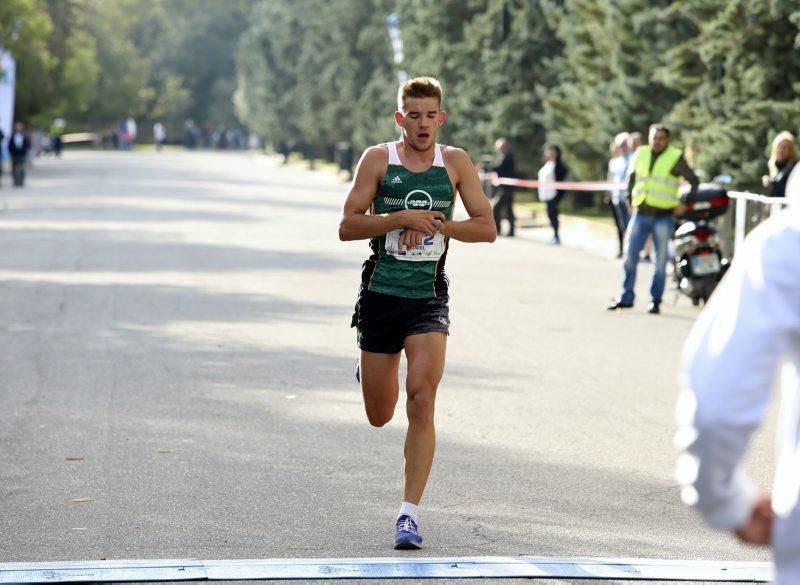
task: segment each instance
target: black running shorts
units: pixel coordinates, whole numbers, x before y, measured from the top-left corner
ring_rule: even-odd
[[[392,354],[400,352],[404,347],[404,341],[407,336],[432,332],[442,332],[449,335],[449,297],[446,292],[439,297],[421,299],[400,297],[370,291],[362,286],[350,326],[357,327],[357,338],[360,349],[371,352]]]

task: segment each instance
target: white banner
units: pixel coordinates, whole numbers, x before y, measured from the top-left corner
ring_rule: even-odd
[[[2,156],[0,156],[0,160],[7,158],[7,143],[12,132],[14,112],[16,69],[16,65],[15,61],[7,51],[0,49],[0,130],[2,130],[4,137],[2,144]]]

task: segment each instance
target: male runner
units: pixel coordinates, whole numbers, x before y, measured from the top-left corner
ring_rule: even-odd
[[[448,281],[443,270],[450,238],[466,242],[492,242],[497,238],[494,219],[473,163],[464,150],[435,143],[437,131],[447,117],[441,108],[442,90],[438,80],[422,76],[403,83],[398,91],[398,110],[393,117],[402,131],[401,140],[367,148],[358,164],[352,186],[343,207],[338,237],[342,240],[370,239],[372,254],[364,263],[360,290],[352,325],[357,327],[361,355],[357,375],[360,379],[368,421],[377,428],[392,420],[399,393],[398,374],[401,350],[405,349],[407,361],[406,404],[408,427],[404,448],[405,464],[403,501],[396,522],[395,549],[419,549],[423,541],[417,530],[417,511],[432,464],[435,447],[434,406],[437,388],[443,373],[449,324]],[[470,219],[458,221],[452,219],[456,191],[460,196]]]

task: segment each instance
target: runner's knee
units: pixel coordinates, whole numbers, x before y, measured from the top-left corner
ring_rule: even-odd
[[[393,416],[393,412],[382,412],[380,411],[367,409],[367,416],[370,423],[373,427],[379,428],[383,426],[389,422]]]
[[[391,420],[393,416],[395,407],[395,403],[379,402],[366,402],[365,407],[368,420],[371,425],[378,428],[383,426]]]
[[[429,423],[433,420],[434,410],[435,392],[431,389],[424,390],[410,391],[407,402],[407,413],[410,423],[421,424]]]

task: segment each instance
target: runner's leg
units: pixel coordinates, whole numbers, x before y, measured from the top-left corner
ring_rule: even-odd
[[[425,488],[432,464],[435,448],[435,438],[434,415],[436,391],[444,371],[447,335],[441,331],[412,335],[405,338],[405,347],[408,364],[407,383],[407,401],[406,408],[409,423],[404,450],[405,466],[404,501],[419,505]]]
[[[360,373],[362,390],[366,412],[370,424],[377,427],[381,427],[390,421],[393,416],[399,393],[398,371],[401,353],[390,354],[370,352],[362,350],[360,361]]]

